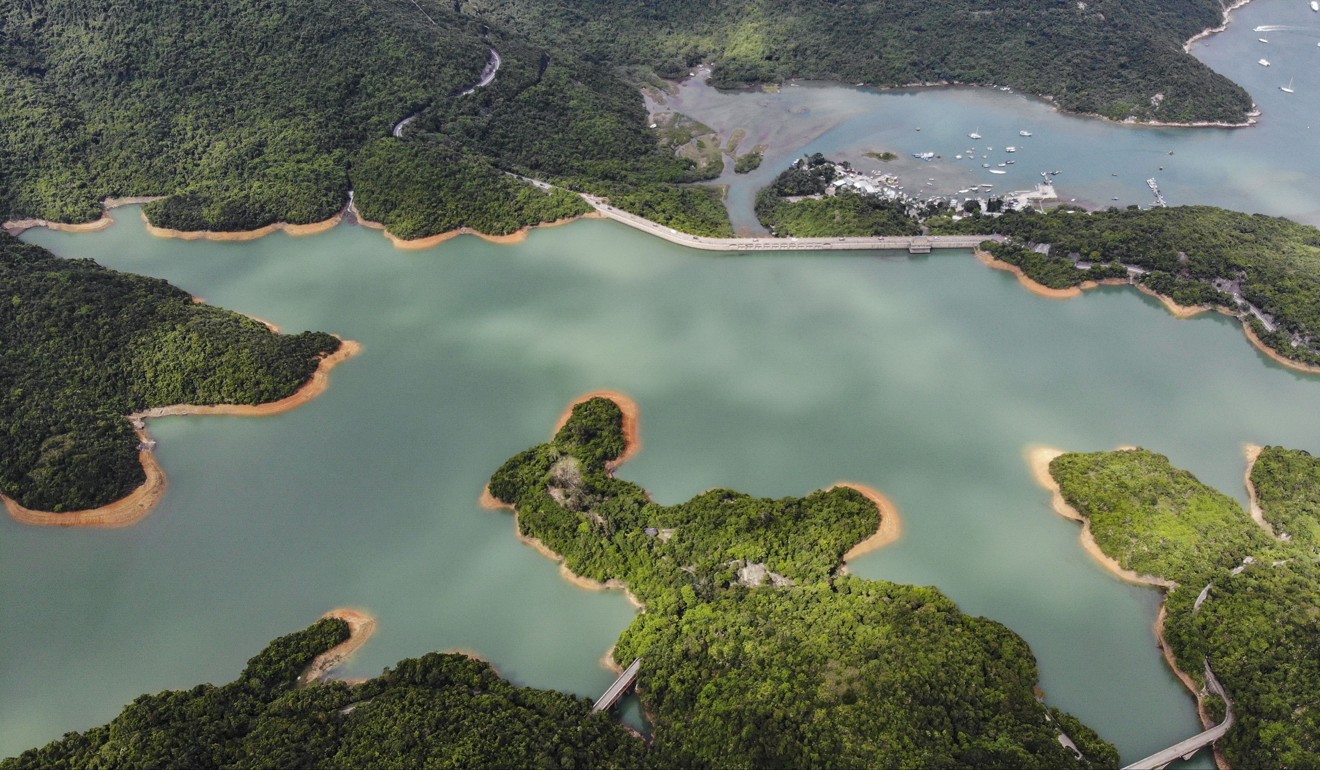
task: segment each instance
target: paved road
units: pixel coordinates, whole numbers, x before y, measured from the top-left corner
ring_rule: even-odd
[[[714,238],[687,234],[613,207],[600,198],[583,194],[583,198],[604,216],[669,241],[694,248],[713,251],[753,251],[876,250],[943,249],[947,248],[966,249],[975,247],[985,240],[1006,240],[1001,236],[894,236],[807,238],[754,237],[748,238]],[[542,189],[550,190],[550,184],[528,180]]]
[[[492,47],[490,51],[490,57],[482,72],[479,80],[476,84],[462,92],[459,96],[467,96],[479,89],[488,86],[493,82],[502,63],[502,59],[497,50]],[[392,129],[392,135],[396,138],[402,138],[406,126],[419,116],[420,112],[409,116],[398,122]]]
[[[610,709],[635,682],[639,673],[642,660],[640,656],[626,669],[593,705],[593,712]]]
[[[1224,720],[1219,724],[1161,751],[1125,766],[1122,770],[1157,770],[1177,760],[1186,758],[1224,736],[1232,726],[1235,720],[1230,700],[1211,670],[1207,660],[1205,667],[1205,676],[1208,689],[1221,697],[1227,706]]]

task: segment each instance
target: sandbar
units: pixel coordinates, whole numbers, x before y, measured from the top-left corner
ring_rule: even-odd
[[[348,623],[350,636],[343,642],[317,656],[298,678],[299,686],[305,686],[321,680],[333,669],[343,663],[346,659],[363,646],[376,630],[376,620],[365,612],[348,608],[338,608],[326,613],[321,619],[338,618]]]
[[[875,533],[855,545],[844,554],[842,559],[845,564],[851,560],[884,547],[898,540],[902,534],[901,514],[896,504],[881,491],[873,487],[852,482],[840,481],[832,485],[829,489],[844,487],[852,489],[860,493],[876,505],[880,513],[880,521]]]
[[[1034,479],[1041,487],[1052,493],[1052,509],[1061,516],[1082,523],[1082,528],[1080,537],[1084,550],[1116,577],[1134,584],[1172,589],[1177,587],[1176,583],[1156,576],[1144,575],[1122,567],[1115,559],[1104,553],[1095,540],[1091,530],[1090,520],[1065,501],[1058,484],[1050,473],[1049,466],[1053,459],[1066,453],[1059,449],[1038,445],[1027,446],[1025,458]]]
[[[146,473],[146,481],[125,497],[94,509],[61,513],[37,511],[26,508],[6,496],[0,495],[11,517],[22,523],[39,526],[115,528],[130,526],[144,519],[159,502],[169,484],[152,449],[139,450],[139,459]],[[316,369],[306,383],[288,397],[269,403],[253,405],[176,405],[154,408],[127,415],[143,445],[148,447],[155,444],[146,428],[145,419],[179,415],[212,415],[267,416],[291,410],[311,401],[325,391],[329,384],[329,373],[334,367],[358,354],[363,347],[355,341],[343,340],[339,349],[330,355],[322,357]]]

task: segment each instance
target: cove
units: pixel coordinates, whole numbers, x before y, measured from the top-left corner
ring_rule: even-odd
[[[918,258],[884,253],[710,256],[665,243],[608,221],[588,220],[535,232],[520,246],[501,246],[464,236],[422,253],[397,250],[372,230],[346,226],[300,240],[281,234],[246,243],[181,242],[149,237],[131,208],[97,236],[32,230],[23,237],[68,257],[93,257],[114,268],[162,277],[212,303],[269,319],[287,331],[322,328],[362,342],[363,353],[336,369],[329,391],[298,410],[266,418],[179,417],[152,425],[172,488],[156,511],[136,527],[115,531],[43,530],[5,520],[0,531],[0,600],[8,611],[0,635],[0,753],[9,754],[108,719],[138,693],[229,679],[264,642],[342,605],[367,609],[380,629],[345,672],[370,676],[401,658],[443,648],[477,652],[517,683],[597,695],[613,677],[597,662],[633,613],[621,592],[585,592],[560,579],[557,566],[517,541],[509,515],[482,509],[476,500],[493,470],[512,453],[547,437],[547,427],[573,397],[601,388],[626,392],[641,404],[643,451],[619,472],[670,504],[717,485],[766,496],[800,495],[844,478],[882,489],[904,512],[904,538],[851,564],[857,576],[939,586],[967,612],[989,616],[1023,635],[1037,655],[1049,701],[1080,716],[1133,759],[1196,731],[1191,699],[1164,666],[1150,631],[1159,595],[1115,580],[1080,549],[1074,525],[1055,517],[1023,459],[1026,446],[1041,443],[1081,450],[1145,444],[1241,499],[1243,442],[1281,444],[1314,450],[1320,414],[1318,379],[1281,368],[1250,347],[1233,321],[1216,316],[1177,321],[1151,299],[1124,288],[1100,289],[1072,302],[1040,299],[963,251]]]

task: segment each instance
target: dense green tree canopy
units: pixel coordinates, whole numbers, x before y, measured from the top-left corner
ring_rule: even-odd
[[[1232,767],[1308,768],[1320,765],[1320,609],[1320,553],[1313,535],[1320,527],[1320,461],[1303,452],[1267,446],[1250,473],[1266,521],[1292,538],[1279,542],[1255,524],[1236,501],[1204,485],[1161,455],[1145,450],[1063,454],[1049,467],[1066,501],[1089,519],[1097,545],[1123,567],[1176,582],[1177,587],[1168,594],[1165,636],[1185,673],[1200,681],[1203,661],[1208,659],[1233,702],[1237,721],[1224,740],[1224,751]],[[1196,601],[1202,590],[1207,590],[1199,609]]]
[[[401,662],[378,677],[353,687],[337,681],[297,689],[295,679],[315,656],[347,638],[349,629],[343,620],[329,619],[275,641],[251,661],[237,680],[222,686],[207,685],[139,697],[108,725],[73,734],[0,763],[0,770],[110,767],[271,768],[462,767],[568,767],[633,768],[643,763],[645,745],[605,713],[591,713],[588,700],[552,691],[516,687],[499,677],[488,664],[461,655],[434,653]]]
[[[517,508],[519,530],[560,554],[577,575],[623,584],[648,606],[621,638],[614,659],[622,665],[643,656],[638,691],[655,727],[651,758],[657,767],[1084,767],[1116,764],[1114,749],[1070,717],[1067,729],[1086,755],[1080,759],[1060,744],[1057,716],[1032,696],[1037,667],[1024,641],[1000,624],[964,615],[937,590],[848,578],[837,570],[843,553],[876,529],[884,514],[861,492],[841,487],[800,498],[760,499],[724,489],[711,490],[674,507],[655,504],[638,485],[612,478],[605,468],[624,451],[621,411],[612,401],[597,397],[578,405],[553,440],[513,456],[490,480],[490,493]]]
[[[953,81],[1006,85],[1054,99],[1064,109],[1101,114],[1116,119],[1244,122],[1253,102],[1242,89],[1181,50],[1188,37],[1219,24],[1223,7],[1215,0],[1094,0],[1084,3],[1054,0],[964,1],[892,0],[883,3],[864,0],[660,0],[656,2],[619,2],[615,0],[462,0],[463,12],[518,30],[544,43],[572,51],[593,61],[647,66],[667,77],[685,76],[700,61],[714,61],[713,82],[729,86],[800,77],[889,85]]]
[[[0,232],[0,379],[6,386],[0,393],[0,491],[28,507],[56,511],[95,507],[121,497],[145,479],[135,448],[137,440],[124,415],[149,408],[177,404],[258,404],[289,396],[310,377],[321,357],[338,349],[341,341],[325,333],[275,334],[261,323],[236,313],[193,302],[189,294],[162,281],[108,270],[89,260],[66,260]]]

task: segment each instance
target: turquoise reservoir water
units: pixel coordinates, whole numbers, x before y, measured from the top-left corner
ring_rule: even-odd
[[[611,222],[587,221],[534,233],[522,246],[495,246],[467,236],[422,253],[395,250],[375,231],[349,226],[303,240],[280,235],[241,245],[157,240],[125,209],[118,225],[94,237],[32,230],[26,238],[70,257],[90,256],[116,268],[162,277],[216,304],[268,318],[288,330],[327,329],[364,343],[364,353],[336,370],[328,393],[300,410],[269,418],[168,418],[151,424],[171,487],[160,509],[138,527],[113,531],[37,529],[0,519],[0,753],[8,754],[108,719],[137,693],[231,678],[261,645],[339,605],[363,607],[380,618],[380,631],[346,673],[367,676],[403,657],[454,647],[481,654],[516,682],[595,695],[612,678],[597,662],[633,614],[622,594],[581,591],[560,579],[556,566],[513,538],[511,517],[475,503],[485,479],[506,457],[546,437],[565,403],[582,392],[607,387],[632,393],[642,405],[644,452],[621,472],[671,503],[718,484],[768,496],[799,495],[843,478],[881,487],[903,508],[905,537],[853,565],[862,576],[938,585],[967,611],[1005,622],[1032,644],[1050,701],[1079,715],[1134,758],[1197,730],[1190,698],[1164,667],[1150,629],[1159,596],[1112,579],[1079,548],[1076,526],[1053,515],[1021,457],[1032,442],[1089,451],[1133,442],[1156,449],[1240,498],[1243,441],[1320,449],[1320,381],[1277,366],[1249,346],[1234,322],[1215,316],[1180,322],[1131,289],[1105,289],[1070,302],[1041,299],[961,251],[920,258],[898,255],[709,256],[658,241]]]
[[[1241,498],[1244,441],[1320,450],[1320,379],[1280,368],[1247,345],[1236,323],[1215,315],[1181,322],[1130,289],[1105,289],[1063,303],[1036,297],[964,253],[720,256],[694,253],[607,222],[588,221],[538,232],[516,247],[460,238],[423,253],[394,250],[377,232],[349,226],[303,240],[280,235],[244,244],[167,241],[146,236],[132,208],[115,227],[95,236],[33,231],[24,237],[70,257],[93,257],[115,268],[162,277],[210,302],[271,320],[288,330],[325,329],[365,343],[365,353],[336,370],[328,393],[300,410],[269,418],[168,418],[151,424],[171,487],[158,511],[137,527],[113,531],[36,529],[0,517],[0,756],[109,720],[138,693],[230,680],[264,643],[342,605],[362,607],[380,618],[379,632],[344,673],[371,676],[399,659],[441,648],[481,654],[515,682],[596,695],[611,679],[598,660],[634,614],[621,594],[583,592],[560,579],[557,566],[515,540],[509,514],[482,510],[475,501],[489,474],[508,456],[544,439],[568,400],[607,387],[631,393],[642,405],[644,452],[620,472],[671,503],[718,484],[766,496],[799,495],[844,478],[883,488],[904,511],[904,538],[852,565],[861,576],[938,586],[968,611],[1001,621],[1025,637],[1038,657],[1047,698],[1102,731],[1130,761],[1197,731],[1191,700],[1160,659],[1151,630],[1159,595],[1111,578],[1081,550],[1075,525],[1054,515],[1022,459],[1030,443],[1087,451],[1136,443],[1165,453],[1207,482]],[[1249,87],[1265,112],[1260,126],[1246,131],[1127,128],[1055,114],[1038,102],[981,88],[864,95],[851,89],[787,88],[837,106],[839,119],[801,111],[763,174],[805,149],[961,150],[971,130],[1019,145],[1014,174],[998,177],[1002,189],[1027,184],[1041,168],[1060,168],[1059,190],[1070,197],[1146,202],[1145,178],[1155,172],[1171,201],[1217,203],[1320,223],[1320,166],[1308,140],[1320,126],[1315,41],[1303,32],[1268,33],[1272,69],[1256,71],[1255,24],[1319,25],[1297,1],[1256,0],[1227,33],[1197,46],[1205,59]],[[904,161],[918,182],[946,173],[952,186],[982,180],[975,168]],[[889,127],[842,119],[878,109],[867,99],[883,99]],[[1274,88],[1288,61],[1296,61],[1294,102]]]

